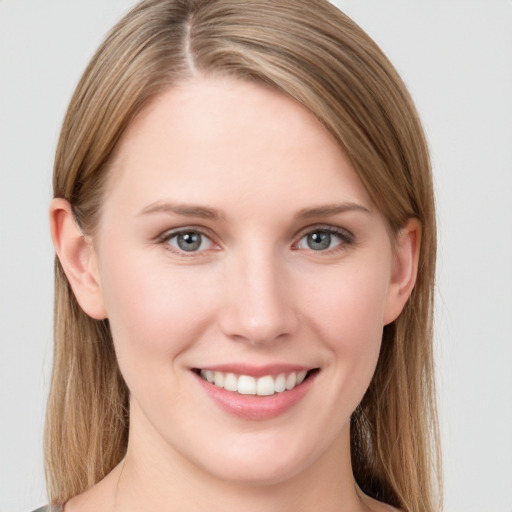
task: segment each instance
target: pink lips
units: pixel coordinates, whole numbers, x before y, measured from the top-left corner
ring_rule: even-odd
[[[267,396],[246,395],[224,389],[204,380],[196,373],[197,380],[209,397],[224,411],[239,418],[250,420],[265,420],[277,417],[290,409],[303,398],[311,387],[318,372],[313,372],[306,380],[292,389]],[[292,365],[273,365],[262,367],[257,367],[246,365],[217,365],[202,368],[201,369],[241,375],[249,375],[255,377],[262,377],[268,375],[288,374],[294,372],[298,372],[310,369],[302,366]]]

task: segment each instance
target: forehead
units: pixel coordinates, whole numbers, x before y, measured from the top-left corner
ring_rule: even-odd
[[[163,134],[168,134],[168,142],[195,142],[197,147],[207,148],[208,141],[217,142],[222,139],[233,146],[236,141],[244,140],[244,149],[248,149],[247,137],[250,136],[251,145],[257,150],[262,143],[267,148],[272,139],[282,149],[296,149],[294,142],[301,139],[303,143],[306,134],[310,144],[315,142],[338,149],[337,143],[324,127],[308,110],[292,99],[277,91],[263,84],[228,78],[211,78],[187,81],[169,89],[159,95],[149,103],[128,127],[120,141],[115,159],[117,163],[127,157],[134,158],[134,151],[130,150],[135,141],[146,144],[159,141],[153,136],[156,130]]]
[[[149,196],[184,193],[187,200],[203,203],[216,200],[216,193],[223,200],[229,200],[231,190],[235,198],[241,196],[278,196],[284,193],[302,195],[305,190],[316,196],[319,202],[335,202],[345,199],[339,194],[356,195],[370,205],[370,199],[347,158],[325,127],[305,108],[295,101],[276,91],[260,84],[230,79],[199,79],[169,89],[152,101],[127,129],[118,146],[111,168],[109,194],[120,188],[129,189],[142,201],[148,200]]]

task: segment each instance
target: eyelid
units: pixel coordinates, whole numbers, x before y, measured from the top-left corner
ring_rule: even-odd
[[[328,253],[342,248],[338,246],[344,247],[348,245],[353,245],[356,241],[353,233],[345,228],[340,227],[327,224],[314,224],[301,229],[296,236],[292,247],[296,250],[301,250],[297,246],[300,241],[306,236],[316,231],[324,231],[337,236],[342,240],[342,243],[335,247],[324,251],[313,251],[319,253]]]
[[[353,233],[347,229],[329,224],[314,224],[303,228],[295,235],[292,249],[297,250],[303,250],[296,247],[303,237],[316,231],[324,231],[339,237],[342,242],[335,247],[324,251],[313,251],[319,253],[329,253],[333,251],[339,250],[349,245],[353,245],[356,241]],[[191,225],[179,227],[166,230],[156,237],[156,242],[164,244],[174,237],[182,233],[192,232],[196,232],[209,239],[214,246],[213,250],[218,250],[222,247],[217,238],[210,230],[201,226]],[[179,250],[167,243],[166,249],[177,254],[189,257],[200,255],[212,249],[188,252]]]
[[[165,231],[156,237],[156,243],[166,244],[166,249],[176,254],[188,257],[200,255],[210,250],[220,250],[220,245],[215,236],[211,232],[211,231],[200,226],[188,225],[177,228],[173,228]],[[178,249],[168,243],[167,242],[176,236],[185,233],[189,233],[191,232],[195,232],[207,238],[215,247],[212,249],[208,249],[197,251],[191,251],[189,252]]]

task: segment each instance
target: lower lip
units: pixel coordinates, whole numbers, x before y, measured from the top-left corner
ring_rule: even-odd
[[[243,419],[252,420],[266,420],[274,418],[286,412],[299,402],[307,393],[316,377],[319,372],[314,372],[302,383],[291,390],[286,391],[268,396],[245,395],[223,389],[214,385],[203,379],[196,374],[197,379],[210,398],[223,410],[232,415]]]

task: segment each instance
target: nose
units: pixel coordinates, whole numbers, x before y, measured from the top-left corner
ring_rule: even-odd
[[[294,306],[293,295],[290,280],[290,273],[286,266],[285,262],[276,255],[274,250],[268,250],[265,255],[259,247],[244,256],[234,258],[227,273],[225,295],[225,300],[219,321],[222,332],[230,338],[258,345],[269,343],[288,337],[296,331],[298,322],[298,316]]]

